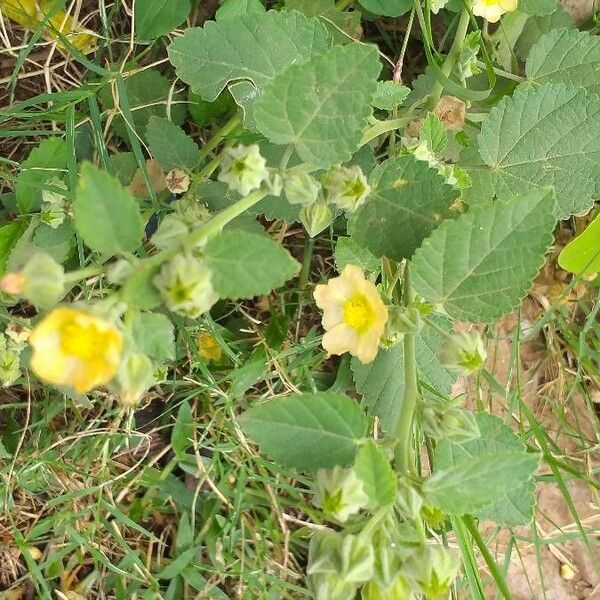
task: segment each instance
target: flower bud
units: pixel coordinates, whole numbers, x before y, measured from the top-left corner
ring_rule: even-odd
[[[129,277],[134,273],[134,267],[128,260],[120,259],[110,264],[107,270],[107,278],[110,283],[116,285],[121,285],[126,282]]]
[[[440,509],[436,507],[428,505],[423,505],[421,512],[421,517],[430,528],[434,530],[438,530],[442,528],[448,519],[447,515]]]
[[[21,376],[20,361],[20,357],[17,351],[4,348],[0,350],[0,384],[4,387],[9,387]]]
[[[348,600],[354,597],[356,590],[356,585],[350,582],[346,582],[343,577],[335,573],[330,573],[326,574],[314,575],[309,577],[309,585],[312,591],[315,600]]]
[[[422,496],[415,488],[415,487],[406,480],[402,480],[400,483],[396,499],[396,505],[400,513],[408,520],[415,520],[419,516],[423,502]]]
[[[460,566],[458,559],[449,550],[442,546],[428,546],[421,547],[405,564],[406,571],[415,582],[423,594],[430,600],[445,598],[456,575]]]
[[[40,222],[47,225],[53,229],[57,229],[64,221],[66,216],[63,210],[52,205],[43,205],[41,209],[40,216]]]
[[[153,364],[149,357],[141,353],[131,353],[125,357],[119,368],[118,374],[119,394],[119,400],[120,404],[126,407],[133,407],[138,405],[144,394],[150,387],[156,383]]]
[[[317,235],[331,224],[334,219],[334,215],[330,207],[325,204],[316,201],[313,205],[303,207],[299,214],[299,218],[311,238]]]
[[[179,169],[173,169],[167,173],[165,180],[168,190],[174,194],[182,194],[188,191],[190,184],[190,176],[186,172]]]
[[[483,367],[487,357],[487,353],[483,344],[483,340],[478,332],[474,330],[473,331],[456,333],[450,336],[446,341],[443,346],[440,358],[442,366],[448,370],[465,375],[472,374]]]
[[[240,195],[245,196],[255,189],[259,188],[262,182],[266,180],[269,174],[266,165],[266,161],[261,155],[258,145],[254,144],[250,146],[239,145],[235,147],[228,147],[223,150],[221,162],[221,169],[218,178],[221,181],[228,184],[231,189],[237,191]]]
[[[195,318],[208,311],[218,301],[218,296],[213,289],[211,281],[211,271],[199,260],[188,254],[178,254],[171,261],[164,265],[158,274],[153,280],[154,285],[158,288],[167,307],[174,312],[190,318]]]
[[[404,578],[400,576],[398,576],[392,585],[387,588],[381,586],[375,582],[370,582],[365,585],[362,590],[361,595],[362,600],[414,600],[414,595],[410,587]]]
[[[373,581],[386,590],[393,584],[397,577],[401,564],[401,559],[399,551],[400,544],[392,537],[397,529],[397,524],[395,520],[382,526],[373,534],[372,543],[374,554],[374,572]]]
[[[195,227],[205,222],[210,218],[211,214],[206,204],[202,202],[196,191],[193,189],[186,193],[175,203],[175,213],[184,224],[190,227]]]
[[[283,178],[279,171],[274,169],[268,169],[268,176],[264,183],[270,195],[276,196],[280,196],[284,186]]]
[[[362,483],[353,469],[346,469],[336,466],[331,469],[321,469],[317,472],[316,483],[316,493],[315,502],[317,506],[321,507],[325,515],[340,522],[345,522],[348,518],[367,506],[369,498],[363,487]]]
[[[286,199],[292,204],[298,204],[306,206],[313,204],[317,199],[321,187],[314,177],[307,173],[290,171],[284,175],[284,188]]]
[[[400,342],[406,334],[411,334],[415,335],[419,333],[423,326],[423,321],[420,310],[416,307],[410,307],[392,306],[388,308],[388,319],[386,323],[386,327],[382,341],[382,345],[389,348]]]
[[[0,291],[27,299],[34,304],[41,307],[48,307],[58,302],[65,293],[65,277],[63,268],[50,255],[38,252],[27,261],[21,271],[16,273],[9,273],[0,279]]]
[[[183,237],[189,233],[188,225],[178,216],[172,214],[165,216],[152,238],[152,243],[160,250],[165,250],[178,247],[181,243]]]
[[[373,577],[374,571],[375,558],[371,542],[362,538],[361,535],[356,535],[348,534],[343,537],[340,556],[341,560],[341,565],[340,572],[346,581],[360,584],[368,581]]]
[[[371,189],[361,168],[357,164],[350,167],[337,166],[330,169],[323,179],[323,187],[328,201],[343,210],[349,213],[354,212],[358,207],[364,203]]]
[[[447,96],[442,96],[436,105],[433,112],[440,120],[445,130],[460,130],[464,125],[466,113],[466,106],[465,102],[457,97],[446,95]]]

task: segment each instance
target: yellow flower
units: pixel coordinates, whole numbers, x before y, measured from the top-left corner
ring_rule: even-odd
[[[473,14],[484,18],[491,23],[497,23],[504,13],[515,11],[518,7],[518,0],[474,0],[473,7]]]
[[[222,348],[216,338],[208,331],[202,330],[198,336],[198,347],[200,356],[207,362],[220,362],[223,354]]]
[[[123,345],[122,334],[111,323],[88,312],[68,307],[58,307],[51,311],[37,326],[31,334],[29,340],[33,349],[31,368],[40,378],[57,385],[73,387],[78,393],[84,393],[97,386],[107,383],[115,374],[118,368]]]
[[[383,333],[388,316],[388,312],[380,297],[375,285],[365,278],[360,268],[354,265],[347,265],[340,276],[332,279],[325,285],[317,285],[314,295],[317,306],[323,310],[322,324],[326,332],[323,338],[323,346],[328,353],[337,355],[348,352],[365,364],[373,361],[377,355],[380,339]]]

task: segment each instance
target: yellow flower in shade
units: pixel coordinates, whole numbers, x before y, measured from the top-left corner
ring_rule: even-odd
[[[58,307],[51,311],[34,329],[29,338],[33,351],[30,365],[32,369],[40,378],[56,385],[72,387],[77,393],[84,393],[109,381],[117,371],[122,352],[123,342],[122,333],[109,322],[88,312],[68,307]]]
[[[473,15],[482,17],[491,23],[497,23],[503,14],[517,10],[518,6],[518,0],[474,0],[473,7]]]
[[[216,338],[208,331],[202,329],[198,336],[198,347],[200,356],[207,362],[220,362],[223,354],[222,348]]]
[[[328,353],[337,355],[348,352],[365,364],[373,361],[377,354],[381,337],[388,317],[388,312],[380,297],[375,285],[365,278],[360,268],[354,265],[347,265],[340,276],[332,279],[325,285],[317,285],[314,295],[317,306],[323,310],[322,324],[326,332],[323,338],[323,347]]]

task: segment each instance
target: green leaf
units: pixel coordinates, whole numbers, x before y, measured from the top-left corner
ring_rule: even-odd
[[[382,429],[387,432],[393,431],[398,420],[404,389],[404,353],[403,344],[399,343],[388,350],[380,350],[376,358],[372,363],[365,365],[353,357],[351,367],[356,388],[363,398],[363,403],[371,415],[379,417]],[[419,380],[444,395],[449,395],[456,378],[441,366],[439,360],[439,350],[443,341],[440,333],[435,329],[425,325],[416,338],[416,358]],[[443,316],[434,314],[429,317],[437,326],[446,331],[451,331],[451,323]]]
[[[233,299],[248,298],[267,293],[285,283],[299,271],[300,265],[287,251],[266,235],[257,234],[239,231],[226,231],[209,242],[205,249],[205,258],[212,271],[212,281],[215,291],[222,297]]]
[[[250,14],[238,18],[207,22],[203,28],[191,28],[186,30],[183,36],[173,41],[168,49],[170,61],[175,66],[177,75],[205,100],[213,102],[230,82],[244,80],[252,83],[254,87],[261,89],[277,75],[294,63],[304,61],[314,55],[324,52],[330,46],[330,40],[324,25],[317,19],[310,19],[297,12],[286,12],[270,11],[263,14]]]
[[[145,310],[149,310],[158,306],[162,303],[162,299],[157,289],[154,285],[152,281],[158,272],[161,264],[152,262],[139,268],[135,269],[132,275],[128,278],[121,291],[122,298],[129,306]]]
[[[266,10],[260,0],[225,0],[221,5],[217,11],[215,17],[217,21],[222,21],[228,19],[235,19],[241,16],[251,14],[262,14],[266,12]]]
[[[572,15],[568,13],[562,8],[558,8],[555,12],[550,15],[536,16],[530,16],[524,26],[521,34],[514,49],[518,57],[524,60],[528,57],[532,47],[543,35],[555,29],[565,28],[574,29],[575,25]]]
[[[412,155],[405,155],[386,160],[374,169],[369,179],[372,190],[368,200],[350,217],[349,232],[357,243],[367,248],[377,257],[386,256],[394,260],[411,257],[415,251],[443,220],[456,215],[449,209],[456,199],[456,193],[451,186],[445,184],[443,178],[425,162],[416,160]]]
[[[98,169],[90,163],[83,163],[74,202],[74,217],[76,229],[88,247],[105,255],[132,252],[140,246],[142,234],[142,220],[138,204],[128,191],[112,175]]]
[[[31,151],[27,159],[22,163],[20,172],[16,179],[15,188],[16,200],[21,213],[33,212],[39,210],[42,199],[42,191],[47,182],[54,178],[63,178],[69,157],[69,149],[67,144],[63,139],[49,138],[42,141],[39,145]]]
[[[379,109],[386,110],[391,110],[401,105],[407,97],[410,92],[410,88],[393,81],[378,81],[376,90],[372,102],[372,106]]]
[[[557,0],[520,0],[519,5],[519,11],[533,15],[551,15],[557,8]]]
[[[364,271],[371,272],[378,271],[380,267],[380,260],[376,257],[368,250],[359,245],[352,237],[339,237],[334,252],[334,258],[337,269],[340,273],[344,268],[348,264],[358,265]]]
[[[194,167],[197,161],[199,149],[195,142],[181,128],[165,118],[152,116],[149,121],[146,130],[146,135],[151,152],[155,160],[164,170],[169,171],[173,169],[182,169]]]
[[[583,87],[596,94],[600,91],[600,38],[591,35],[587,32],[567,29],[557,29],[543,36],[533,45],[526,64],[526,74],[529,79],[538,83],[564,83],[579,87]]]
[[[559,219],[586,212],[600,192],[600,99],[579,89],[559,84],[546,84],[535,86],[521,84],[512,97],[505,96],[492,111],[488,119],[483,123],[478,137],[479,153],[482,161],[472,160],[470,164],[463,162],[473,181],[473,187],[466,191],[466,200],[471,203],[488,202],[491,197],[477,197],[477,192],[484,190],[493,191],[500,200],[526,191],[554,185],[557,198],[556,214]]]
[[[437,444],[434,460],[435,470],[445,469],[457,465],[474,457],[492,455],[504,452],[515,452],[526,453],[526,446],[512,430],[498,417],[485,413],[473,413],[480,431],[480,437],[460,444],[453,444],[444,439]],[[498,524],[510,526],[525,525],[532,521],[535,501],[535,481],[530,477],[504,493],[488,505],[477,511],[477,516],[482,519],[492,520]]]
[[[457,465],[434,473],[423,485],[423,491],[429,502],[446,513],[453,515],[471,514],[487,506],[532,477],[539,463],[539,456],[517,452],[500,452],[492,454],[474,457],[462,461]]]
[[[358,44],[335,46],[327,52],[304,63],[292,66],[279,76],[266,88],[254,107],[254,115],[258,129],[273,143],[292,145],[303,160],[317,167],[325,168],[335,163],[349,161],[356,150],[362,136],[362,128],[372,109],[370,105],[376,86],[376,80],[381,68],[376,46]]]
[[[168,117],[176,124],[181,124],[184,120],[186,113],[185,96],[180,91],[171,95],[171,85],[168,79],[155,68],[147,68],[124,79],[124,86],[133,121],[131,124],[138,135],[145,136],[145,130],[151,116]],[[104,110],[112,112],[115,108],[113,90],[108,85],[101,88],[98,94],[99,99]],[[111,123],[112,130],[121,138],[128,140],[128,128],[121,113],[118,109]],[[172,100],[172,104],[165,102],[170,96]],[[167,114],[167,105],[169,109],[169,114]],[[129,65],[133,68],[138,65]]]
[[[370,440],[362,446],[356,458],[354,465],[354,469],[358,477],[363,482],[363,487],[369,498],[372,506],[378,507],[393,504],[395,500],[397,491],[397,480],[389,461],[375,442]]]
[[[183,461],[186,457],[186,451],[192,444],[195,426],[191,408],[187,401],[183,401],[180,405],[175,423],[172,430],[171,437],[171,445],[178,460]]]
[[[303,394],[281,398],[258,404],[247,411],[240,418],[243,431],[253,440],[259,444],[262,451],[283,465],[311,472],[317,469],[349,464],[354,460],[359,442],[365,434],[367,424],[365,415],[357,402],[345,395],[327,392],[313,394]]]
[[[24,220],[15,221],[6,224],[0,227],[0,275],[5,272],[9,257],[13,249],[21,237],[27,229],[29,224],[27,220],[23,219]]]
[[[138,38],[145,40],[152,39],[166,34],[170,32],[186,20],[189,14],[191,7],[190,0],[144,0],[141,2],[137,2],[135,6],[135,28]]]
[[[137,161],[133,152],[119,152],[108,156],[108,169],[119,181],[122,185],[127,186],[132,182],[138,168]]]
[[[157,579],[165,580],[169,580],[174,578],[180,574],[184,568],[191,564],[198,553],[198,548],[191,548],[180,553],[166,566],[156,575]]]
[[[402,15],[409,11],[413,6],[412,0],[359,0],[360,5],[366,10],[375,15],[391,17],[397,17]]]
[[[134,314],[131,320],[131,328],[134,341],[139,351],[159,361],[170,360],[174,360],[175,356],[175,342],[173,325],[169,319],[165,315],[158,313],[145,313],[139,312]]]
[[[490,322],[515,308],[531,287],[533,280],[543,263],[545,254],[552,241],[552,233],[556,220],[553,214],[553,194],[550,188],[528,192],[507,202],[499,202],[473,210],[454,220],[445,221],[423,244],[415,254],[411,274],[415,291],[432,304],[442,304],[451,317],[471,322]]]
[[[420,139],[426,142],[429,150],[435,154],[439,154],[445,150],[448,140],[447,134],[440,119],[435,114],[430,112],[424,119],[420,134]]]
[[[587,227],[582,233],[566,245],[561,252],[558,258],[558,263],[560,267],[569,272],[577,274],[596,273],[600,271],[600,215],[598,215]]]
[[[310,17],[321,17],[322,20],[333,40],[337,44],[341,44],[352,43],[353,40],[361,37],[361,15],[360,11],[345,11],[337,8],[334,0],[285,0],[285,6],[286,10],[296,10]]]

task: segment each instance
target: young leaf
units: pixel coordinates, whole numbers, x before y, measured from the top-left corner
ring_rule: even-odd
[[[158,164],[165,170],[193,168],[197,161],[199,149],[195,142],[179,127],[167,119],[155,116],[151,116],[146,129],[146,135],[151,152]]]
[[[376,80],[381,68],[376,47],[359,44],[353,44],[346,46],[335,46],[327,52],[304,63],[292,66],[279,76],[266,88],[254,107],[254,116],[258,129],[271,141],[278,144],[291,144],[304,161],[318,167],[326,168],[335,163],[349,161],[356,150],[361,138],[363,125],[372,110],[370,104],[376,88]]]
[[[354,464],[354,468],[357,475],[362,482],[365,491],[369,497],[371,504],[376,507],[392,504],[395,500],[397,489],[397,480],[389,461],[375,442],[369,441],[361,447]]]
[[[0,227],[0,274],[4,274],[10,254],[18,241],[27,229],[29,224],[27,220],[23,219],[24,220],[15,221],[8,223]]]
[[[578,87],[583,87],[596,94],[600,91],[600,39],[596,36],[592,36],[587,32],[565,29],[556,29],[543,36],[533,45],[526,63],[526,74],[529,79],[538,83],[566,83]]]
[[[413,4],[411,0],[359,0],[360,5],[369,12],[375,15],[391,17],[397,17],[402,15],[412,8]]]
[[[106,255],[136,251],[141,242],[142,232],[142,220],[138,204],[114,177],[107,173],[98,169],[90,163],[84,163],[82,167],[74,203],[74,216],[76,229],[88,247]]]
[[[591,222],[583,232],[564,247],[558,258],[559,265],[566,271],[577,274],[586,273],[596,273],[600,271],[600,214]]]
[[[138,38],[144,40],[150,40],[170,32],[182,23],[187,17],[191,8],[190,0],[145,0],[135,4],[135,28]]]
[[[478,197],[478,192],[494,193],[500,200],[545,186],[554,186],[557,198],[556,214],[559,219],[586,212],[600,192],[600,99],[580,89],[559,84],[544,84],[533,87],[525,84],[519,86],[512,97],[505,96],[490,113],[489,118],[483,123],[478,137],[479,153],[484,164],[475,160],[465,165],[473,181],[473,187],[465,192],[467,201],[477,203],[490,200],[490,196]]]
[[[369,179],[372,190],[368,200],[352,216],[349,223],[349,232],[357,243],[367,248],[377,257],[385,256],[395,260],[410,258],[423,241],[445,219],[456,216],[449,208],[455,202],[456,194],[452,187],[445,184],[443,178],[425,162],[417,161],[411,154],[386,160],[374,169]]]
[[[423,244],[414,255],[412,274],[415,290],[429,302],[442,305],[451,317],[472,322],[490,322],[515,308],[530,288],[534,278],[543,263],[545,253],[552,242],[552,233],[556,220],[553,214],[553,194],[550,188],[532,191],[507,202],[499,202],[473,210],[454,220],[445,221]]]
[[[330,45],[330,40],[324,25],[317,19],[310,19],[297,12],[286,12],[270,11],[262,14],[255,13],[236,18],[207,22],[203,28],[191,28],[186,30],[183,36],[173,41],[168,49],[170,61],[175,66],[177,75],[205,100],[213,102],[230,82],[244,80],[260,89],[295,62],[302,62],[315,55],[324,52]]]
[[[371,104],[376,108],[384,110],[390,110],[402,104],[410,92],[410,88],[392,81],[378,81],[376,91]]]
[[[282,285],[299,271],[300,265],[287,251],[266,235],[256,234],[243,231],[226,231],[209,242],[205,250],[205,258],[212,271],[212,283],[215,290],[220,296],[232,299],[247,298],[269,293],[273,289]]]
[[[433,113],[429,112],[423,121],[420,135],[420,139],[426,142],[429,150],[435,154],[439,154],[445,150],[448,140],[446,130],[445,130],[439,117]]]
[[[143,353],[159,361],[170,360],[174,360],[175,356],[175,343],[173,325],[169,319],[164,315],[159,313],[147,313],[140,312],[135,313],[131,321],[131,328],[134,341],[138,350]]]
[[[55,138],[47,138],[31,151],[27,159],[22,163],[20,172],[16,179],[15,190],[16,198],[19,209],[23,213],[33,212],[40,209],[43,188],[49,179],[62,177],[66,168],[69,154],[68,145],[64,140]]]
[[[303,394],[281,398],[258,404],[247,411],[240,418],[242,428],[247,435],[261,446],[261,450],[283,465],[311,472],[321,468],[328,468],[337,465],[347,465],[353,461],[357,451],[357,444],[365,435],[367,423],[366,418],[358,403],[345,395],[328,392],[322,392],[315,394]]]
[[[480,431],[480,437],[469,441],[458,444],[451,443],[446,440],[441,440],[436,448],[434,460],[435,470],[446,469],[463,461],[467,461],[473,457],[491,455],[501,452],[518,452],[526,454],[526,446],[519,438],[499,417],[485,413],[473,413]],[[477,511],[477,517],[484,519],[492,520],[500,525],[514,526],[527,524],[532,520],[535,501],[535,482],[531,477],[518,485],[508,490],[489,505]]]
[[[362,395],[364,404],[370,414],[379,417],[383,431],[389,432],[394,430],[399,415],[404,389],[404,353],[403,344],[399,343],[388,350],[380,350],[374,362],[365,365],[353,357],[351,367],[357,391]],[[441,333],[426,325],[416,337],[416,357],[419,380],[443,394],[449,394],[456,377],[444,369],[439,363],[439,353],[442,341]],[[444,316],[434,314],[429,316],[439,328],[447,331],[451,331],[451,324]]]
[[[183,401],[179,408],[176,421],[173,427],[171,437],[171,445],[178,460],[185,460],[187,449],[191,446],[194,435],[194,421],[190,405],[187,401]]]
[[[520,452],[499,452],[493,454],[471,457],[454,466],[434,473],[424,484],[423,491],[429,502],[446,513],[455,515],[472,514],[490,504],[532,477],[539,463],[539,456]]]

